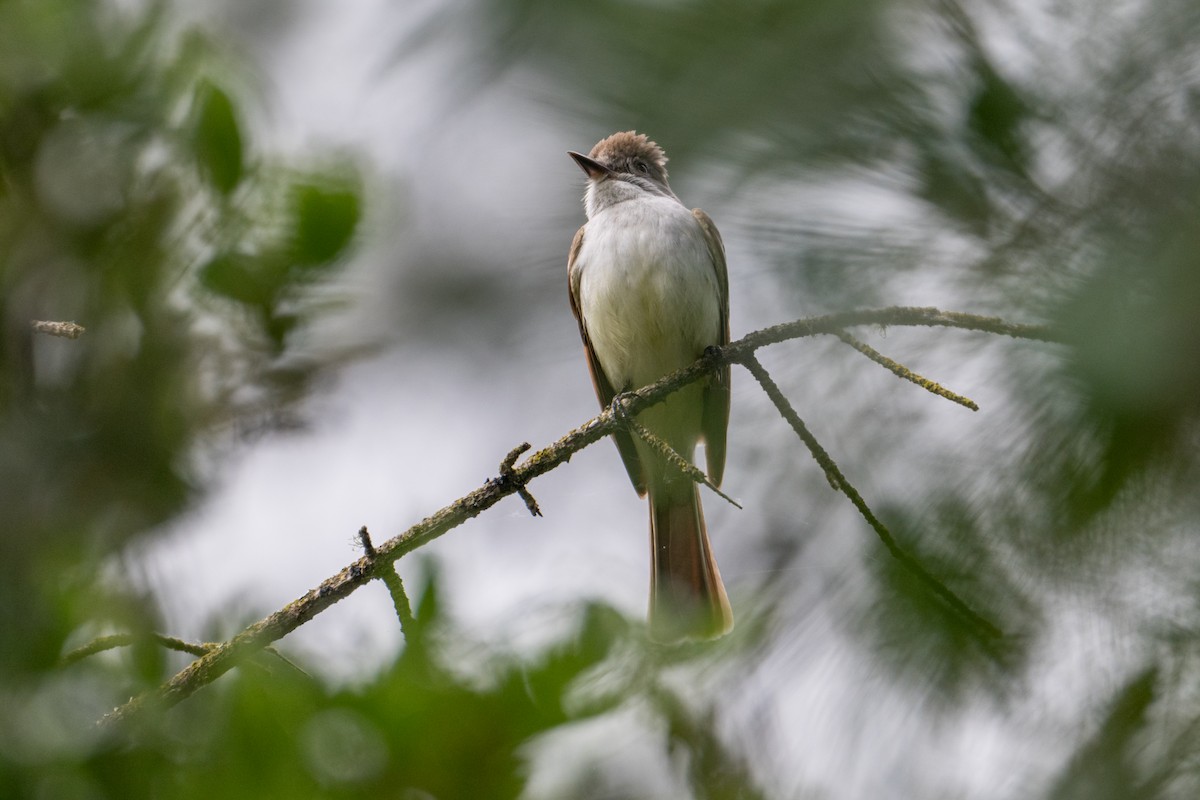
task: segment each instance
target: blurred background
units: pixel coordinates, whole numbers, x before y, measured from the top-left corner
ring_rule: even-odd
[[[1188,798],[1200,795],[1200,507],[1197,420],[1200,404],[1200,8],[1193,1],[757,0],[746,3],[650,0],[273,1],[0,0],[0,796],[16,798],[236,797],[803,798]],[[529,486],[546,516],[534,520],[514,497],[398,563],[418,616],[405,641],[384,587],[370,584],[278,644],[287,661],[262,656],[175,707],[119,732],[95,726],[107,710],[171,677],[190,657],[163,649],[151,634],[217,642],[296,598],[361,555],[354,533],[365,524],[380,543],[484,482],[516,443],[544,446],[598,411],[566,296],[566,250],[582,218],[583,175],[565,154],[634,128],[665,147],[676,194],[714,217],[728,247],[733,337],[782,321],[857,307],[934,306],[1053,326],[1063,345],[942,329],[857,330],[876,349],[979,403],[975,413],[902,382],[829,336],[778,344],[759,354],[810,428],[903,547],[1006,635],[983,641],[892,557],[743,371],[736,370],[725,489],[744,509],[704,495],[710,531],[738,620],[733,634],[713,644],[666,648],[646,643],[647,519],[611,444],[601,442]],[[65,664],[71,649],[120,632],[131,645]],[[84,324],[75,341],[31,333],[31,320]]]

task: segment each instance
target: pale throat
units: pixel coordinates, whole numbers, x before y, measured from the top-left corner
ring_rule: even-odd
[[[649,197],[668,198],[682,206],[679,200],[669,189],[645,178],[627,176],[623,179],[611,178],[589,181],[584,198],[585,212],[589,220],[611,206],[628,201],[634,201]]]

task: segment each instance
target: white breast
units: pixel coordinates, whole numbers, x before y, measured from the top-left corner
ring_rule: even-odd
[[[616,390],[635,389],[696,360],[707,346],[720,342],[720,299],[716,274],[700,226],[690,211],[671,198],[647,196],[608,207],[588,222],[578,260],[581,271],[579,301],[587,332],[597,358]]]

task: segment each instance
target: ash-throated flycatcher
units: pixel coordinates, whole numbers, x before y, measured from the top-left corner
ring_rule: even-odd
[[[607,407],[618,393],[635,390],[697,360],[709,346],[729,343],[727,271],[723,243],[711,219],[701,209],[688,210],[668,187],[665,152],[644,135],[621,131],[597,143],[587,155],[568,152],[589,177],[584,201],[588,222],[575,234],[568,260],[571,307],[577,319],[594,385],[602,407]],[[732,628],[732,613],[709,542],[696,484],[638,437],[622,431],[613,436],[636,491],[649,495],[652,559],[649,634],[658,641],[718,637]],[[639,414],[638,421],[690,462],[698,442],[704,440],[709,479],[716,485],[722,481],[730,399],[730,369],[726,367],[708,379],[693,383]]]

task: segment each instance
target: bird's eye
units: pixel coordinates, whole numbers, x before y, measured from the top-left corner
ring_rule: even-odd
[[[635,164],[635,169],[639,172],[645,175],[649,175],[649,170],[647,164],[641,161],[637,161]]]

